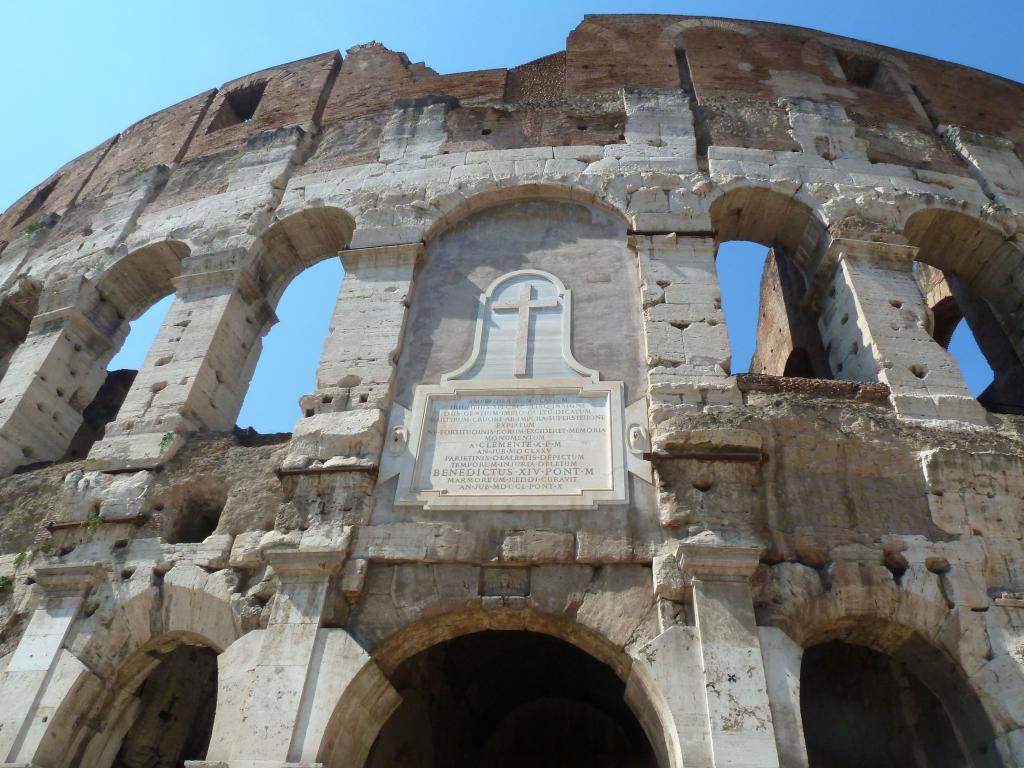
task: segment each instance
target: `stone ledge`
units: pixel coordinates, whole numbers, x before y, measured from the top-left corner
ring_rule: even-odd
[[[785,377],[762,374],[738,374],[736,378],[738,388],[743,392],[753,392],[798,394],[817,397],[844,399],[854,399],[872,402],[883,402],[890,396],[890,388],[885,383],[844,380],[816,379],[793,377]]]

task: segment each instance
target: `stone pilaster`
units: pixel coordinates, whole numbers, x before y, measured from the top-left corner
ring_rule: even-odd
[[[933,340],[928,330],[927,307],[913,274],[912,265],[918,249],[905,245],[836,239],[826,256],[826,263],[834,265],[834,272],[821,288],[819,326],[835,378],[866,381],[877,380],[889,385],[893,403],[899,413],[910,417],[952,419],[984,423],[985,412],[968,391],[958,367],[948,352]]]
[[[707,718],[714,768],[776,768],[780,765],[759,636],[755,621],[752,593],[749,580],[759,561],[758,548],[686,544],[681,547],[681,569],[692,582],[694,616],[700,650]]]
[[[342,258],[345,274],[317,372],[317,391],[302,399],[303,416],[296,425],[289,454],[284,465],[285,470],[298,471],[346,465],[375,466],[379,458],[398,354],[401,347],[408,311],[408,302],[416,263],[423,251],[421,243],[344,251]]]
[[[321,628],[322,616],[331,580],[344,562],[344,552],[336,550],[275,550],[265,553],[281,582],[266,630],[251,631],[227,649],[219,658],[218,705],[207,761],[189,763],[196,766],[226,765],[239,767],[316,765],[324,752],[365,758],[377,730],[398,704],[399,698],[362,648],[344,630]],[[331,731],[338,709],[348,714],[342,732]]]
[[[775,715],[759,632],[755,624],[752,592],[749,581],[759,561],[759,548],[685,543],[679,549],[678,563],[656,563],[656,589],[672,600],[691,599],[694,624],[675,623],[638,652],[627,685],[626,697],[637,713],[653,745],[665,744],[669,754],[660,755],[660,763],[675,768],[777,768],[780,764],[773,719]],[[670,574],[678,569],[679,580]],[[654,702],[648,711],[642,705]],[[787,739],[792,729],[784,731]]]
[[[104,380],[106,365],[127,333],[127,323],[118,318],[113,306],[102,301],[92,283],[76,278],[57,285],[42,297],[38,315],[32,320],[27,338],[15,351],[0,384],[0,475],[7,474],[20,465],[62,459],[82,421],[82,411],[92,400]]]
[[[686,404],[733,403],[740,401],[740,395],[730,377],[731,351],[721,303],[721,294],[715,264],[715,242],[711,236],[668,235],[634,235],[634,243],[638,254],[643,298],[649,374],[649,392],[652,403]]]
[[[708,722],[708,715],[702,670],[701,647],[697,629],[691,626],[675,625],[668,628],[641,650],[635,659],[626,688],[626,699],[642,724],[652,745],[658,748],[664,745],[669,754],[659,754],[659,764],[674,768],[715,768]],[[649,712],[644,709],[644,703],[652,700],[661,704]]]
[[[800,706],[800,678],[803,649],[781,630],[774,627],[757,627],[766,676],[767,688],[780,764],[786,768],[808,768],[809,763],[807,753]]]
[[[88,458],[94,469],[152,468],[167,460],[180,447],[186,435],[197,430],[227,431],[233,428],[262,346],[262,338],[276,320],[273,310],[247,271],[237,267],[239,252],[189,257],[184,274],[174,280],[178,293],[113,424],[108,425],[104,439],[94,446]]]
[[[65,743],[70,734],[50,733],[59,720],[55,715],[82,680],[92,673],[63,645],[80,611],[86,594],[97,583],[103,572],[99,566],[94,564],[36,566],[37,583],[44,593],[42,604],[33,614],[0,680],[0,765],[48,764],[40,753],[52,745]]]

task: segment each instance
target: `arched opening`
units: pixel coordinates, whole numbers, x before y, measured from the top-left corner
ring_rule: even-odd
[[[726,193],[711,205],[711,217],[719,245],[716,260],[722,299],[733,354],[731,372],[832,379],[832,374],[818,327],[817,313],[804,301],[807,291],[805,274],[819,259],[828,236],[824,226],[803,203],[772,190],[757,188],[741,188]]]
[[[277,322],[263,340],[263,347],[237,420],[238,426],[251,428],[262,434],[290,432],[301,415],[299,399],[315,389],[316,372],[344,275],[341,260],[330,258],[308,268],[291,281],[276,308]]]
[[[37,281],[21,277],[0,303],[0,379],[6,371],[14,352],[25,340],[28,334],[30,325],[38,309],[41,287]]]
[[[791,377],[814,378],[815,374],[813,362],[808,352],[803,347],[796,347],[791,351],[786,360],[782,375],[786,377]]]
[[[107,426],[115,419],[172,303],[174,291],[173,279],[179,274],[181,261],[190,251],[182,242],[166,241],[143,247],[120,259],[101,276],[96,285],[96,301],[90,313],[97,326],[108,330],[113,347],[98,359],[94,370],[79,371],[73,364],[67,372],[75,380],[70,401],[82,413],[82,421],[68,446],[65,458],[74,459],[85,457],[94,443],[103,438]],[[104,359],[108,360],[104,374],[97,370]]]
[[[109,675],[89,677],[83,688],[50,716],[42,719],[47,732],[36,755],[37,764],[67,768],[89,766],[93,768],[177,768],[189,760],[203,760],[207,754],[217,705],[219,648],[203,637],[187,632],[172,632],[160,636],[129,655]]]
[[[1003,330],[989,302],[981,298],[957,276],[925,264],[916,263],[915,275],[932,313],[932,337],[948,351],[960,369],[969,390],[987,410],[1002,413],[1024,413],[1024,367]]]
[[[238,425],[263,433],[290,432],[300,414],[299,399],[314,389],[320,355],[330,332],[330,324],[345,273],[337,255],[349,245],[355,222],[348,213],[338,208],[305,208],[276,222],[261,237],[256,258],[258,284],[267,301],[275,310],[277,321],[265,338],[253,348],[259,358],[252,361],[253,367],[237,419]]]
[[[996,396],[991,398],[986,392],[993,384],[995,376],[992,366],[979,346],[974,332],[966,318],[961,317],[953,330],[947,349],[960,368],[969,391],[990,411],[1024,413],[1020,406],[1014,407],[1013,402],[1017,393],[1013,391],[997,393],[993,392]],[[1016,386],[1024,386],[1024,381]]]
[[[752,363],[757,345],[760,320],[758,311],[760,283],[769,249],[757,243],[746,241],[730,241],[720,245],[717,251],[715,263],[720,285],[722,311],[725,316],[732,356],[729,373],[734,374],[753,372]]]
[[[134,710],[137,714],[126,731],[112,763],[112,768],[176,768],[188,760],[202,760],[206,755],[211,735],[216,707],[217,681],[217,654],[207,646],[179,645],[169,652],[152,654],[154,666],[135,692],[138,703]]]
[[[107,365],[104,380],[96,394],[82,412],[83,420],[68,449],[67,458],[74,459],[86,456],[93,444],[103,438],[107,425],[115,419],[152,345],[173,301],[173,295],[169,294],[159,299],[135,319],[130,321],[127,335],[120,348]]]
[[[959,768],[1003,765],[992,743],[993,731],[977,699],[973,696],[951,662],[915,636],[890,656],[866,646],[834,640],[804,650],[800,680],[800,706],[810,768],[854,768],[899,765],[915,768]]]
[[[951,211],[925,210],[912,215],[904,228],[907,239],[919,248],[915,274],[932,315],[931,333],[934,339],[948,350],[958,365],[971,392],[987,410],[1003,413],[1024,413],[1024,286],[1021,276],[1024,265],[1024,255],[1019,246],[995,229],[965,214]]]
[[[612,768],[655,768],[655,755],[640,725],[624,700],[625,686],[612,669],[571,644],[547,635],[522,631],[485,631],[440,642],[404,660],[389,677],[403,700],[380,731],[366,761],[367,768],[484,768],[504,768],[514,766]]]

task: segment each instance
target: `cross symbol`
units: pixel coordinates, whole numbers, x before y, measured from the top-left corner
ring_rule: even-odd
[[[529,284],[521,284],[517,298],[494,303],[492,307],[494,311],[514,311],[518,313],[515,346],[514,376],[526,376],[530,313],[534,309],[541,309],[554,308],[558,306],[557,298],[533,299],[533,286]]]

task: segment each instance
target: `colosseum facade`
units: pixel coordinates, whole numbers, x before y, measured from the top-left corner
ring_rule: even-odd
[[[561,766],[690,768],[997,767],[1024,766],[1024,153],[1024,90],[1020,84],[962,66],[801,28],[712,18],[590,15],[568,35],[566,50],[513,68],[444,75],[374,42],[245,75],[146,118],[58,170],[0,216],[0,765],[40,768],[192,768]],[[234,425],[282,291],[308,266],[339,257],[346,271],[312,388],[289,435],[261,435]],[[715,263],[718,245],[739,239],[768,246],[753,372],[734,376]],[[132,320],[169,294],[173,304],[139,372],[106,374]],[[964,318],[996,375],[975,399],[945,346]]]

